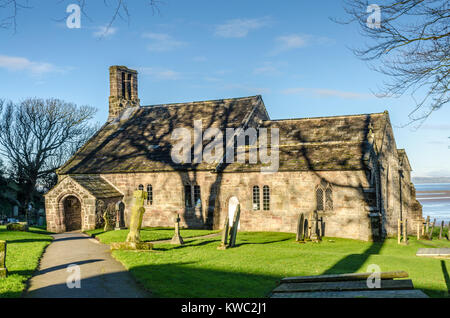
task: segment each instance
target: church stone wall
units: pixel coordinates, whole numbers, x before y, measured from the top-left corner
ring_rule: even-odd
[[[326,236],[368,240],[373,239],[369,216],[369,208],[363,194],[363,190],[369,187],[365,173],[361,171],[307,172],[279,172],[274,174],[248,173],[234,173],[218,174],[198,171],[186,173],[171,172],[101,175],[117,187],[124,195],[126,222],[128,224],[132,201],[132,192],[142,184],[146,190],[147,184],[151,184],[153,191],[153,205],[146,204],[143,225],[151,227],[160,226],[173,226],[175,215],[180,214],[181,226],[192,228],[209,228],[220,229],[228,212],[228,201],[233,195],[239,199],[241,206],[241,217],[240,230],[245,231],[270,231],[295,232],[299,213],[308,214],[316,209],[315,189],[323,177],[332,185],[334,210],[323,212]],[[199,185],[201,189],[202,208],[185,209],[184,184]],[[254,184],[260,186],[261,211],[252,211],[252,192]],[[263,211],[263,185],[270,186],[270,211]]]

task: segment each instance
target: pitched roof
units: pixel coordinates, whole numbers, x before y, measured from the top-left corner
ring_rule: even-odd
[[[213,127],[222,129],[243,127],[252,115],[256,113],[260,121],[255,121],[254,125],[264,128],[278,128],[280,135],[280,157],[279,170],[356,170],[365,169],[364,156],[367,156],[368,146],[368,135],[373,131],[375,144],[381,145],[389,118],[387,112],[383,113],[343,116],[293,119],[269,120],[261,96],[242,98],[140,107],[126,109],[120,116],[108,123],[59,170],[58,174],[88,174],[167,171],[196,169],[197,170],[220,170],[225,172],[238,171],[260,171],[261,165],[235,163],[219,165],[203,162],[199,164],[175,164],[170,156],[174,141],[171,137],[175,128],[184,128],[193,129],[194,120],[202,120],[203,130]]]
[[[104,179],[97,175],[73,175],[70,177],[95,197],[99,199],[103,199],[117,197],[122,197],[123,195]]]
[[[134,172],[165,171],[189,168],[189,166],[174,163],[170,155],[173,142],[171,135],[175,128],[184,128],[193,129],[194,120],[202,120],[204,130],[208,128],[215,127],[222,129],[226,127],[235,128],[240,127],[252,112],[255,107],[261,107],[262,101],[261,96],[254,96],[241,98],[173,104],[147,106],[127,109],[117,118],[111,122],[104,125],[96,135],[89,141],[64,165],[59,169],[58,174],[84,174]],[[216,165],[209,165],[204,163],[194,167],[198,169],[214,169]]]
[[[278,128],[280,137],[279,158],[279,171],[336,170],[359,170],[367,168],[363,157],[369,149],[368,142],[368,136],[371,125],[374,136],[374,142],[380,146],[383,137],[385,125],[389,121],[387,113],[370,114],[296,119],[291,119],[264,121],[260,128]],[[224,167],[224,171],[259,171],[262,165],[242,164],[234,163]]]

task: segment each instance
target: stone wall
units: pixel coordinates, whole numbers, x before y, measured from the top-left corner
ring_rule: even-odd
[[[146,204],[143,226],[173,226],[174,215],[179,214],[181,219],[181,226],[193,228],[221,228],[228,210],[228,200],[235,195],[241,203],[241,231],[272,231],[295,232],[299,213],[310,213],[316,209],[315,188],[323,178],[332,184],[334,209],[323,213],[325,225],[325,235],[330,236],[368,240],[373,236],[369,218],[369,207],[363,195],[363,189],[369,188],[366,175],[361,171],[317,172],[280,172],[268,175],[257,173],[236,173],[218,174],[201,172],[170,172],[150,174],[113,174],[101,176],[117,187],[124,195],[126,222],[128,226],[133,191],[142,184],[145,190],[148,183],[153,187],[153,205]],[[184,202],[184,184],[201,185],[202,208],[186,209]],[[260,186],[261,211],[252,211],[252,192],[254,184]],[[264,212],[262,200],[263,194],[262,189],[264,185],[270,186],[270,210]]]

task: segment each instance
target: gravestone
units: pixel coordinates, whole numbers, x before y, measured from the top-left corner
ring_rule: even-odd
[[[236,214],[235,212],[233,223],[230,232],[230,240],[229,247],[234,247],[236,242],[237,234],[239,225],[240,217],[240,204],[238,204],[237,207]]]
[[[103,200],[97,200],[96,205],[96,227],[101,228],[99,227],[104,227],[105,223],[104,219],[105,207],[106,209],[105,204]]]
[[[443,239],[442,238],[443,233],[444,221],[441,222],[441,223],[439,235],[439,240]]]
[[[229,215],[227,214],[224,222],[222,236],[221,241],[221,245],[217,249],[224,250],[227,248],[229,231]]]
[[[144,203],[147,199],[147,192],[140,190],[136,190],[133,194],[133,204],[131,212],[130,225],[130,230],[125,242],[111,243],[110,248],[113,250],[117,249],[140,250],[150,250],[154,247],[151,243],[145,242],[141,242],[140,233],[143,217],[144,211],[145,213]]]
[[[114,203],[110,203],[104,212],[103,217],[105,223],[104,227],[104,231],[112,231],[114,228],[115,209],[115,205]]]
[[[175,219],[175,233],[171,241],[171,244],[183,245],[184,243],[184,242],[180,234],[180,218],[178,214],[177,213],[177,217]]]
[[[304,242],[305,238],[305,234],[304,230],[305,224],[304,214],[302,212],[299,216],[297,225],[297,229],[296,242]]]
[[[5,278],[7,275],[6,262],[6,241],[0,241],[0,279],[3,278]]]
[[[115,204],[116,215],[116,219],[115,230],[120,230],[125,228],[124,217],[125,204],[121,201],[120,201]]]

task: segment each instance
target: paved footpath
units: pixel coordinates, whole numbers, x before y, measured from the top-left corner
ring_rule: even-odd
[[[41,260],[38,272],[31,278],[28,290],[23,297],[46,298],[128,298],[151,297],[151,295],[139,287],[129,272],[116,260],[111,256],[109,245],[104,245],[82,233],[53,234],[54,240],[47,248]],[[80,288],[69,288],[66,283],[68,278],[75,273],[68,271],[68,266],[73,264],[79,266],[81,275]]]

